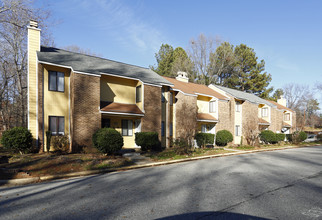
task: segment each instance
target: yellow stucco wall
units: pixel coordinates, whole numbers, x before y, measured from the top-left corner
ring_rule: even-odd
[[[132,104],[136,104],[136,87],[139,81],[117,77],[102,75],[100,82],[100,100],[103,101],[114,102]]]
[[[29,109],[28,116],[29,114],[28,123],[28,127],[30,130],[32,134],[35,139],[38,139],[37,134],[38,134],[37,129],[37,106],[36,108],[37,102],[37,64],[38,66],[36,51],[40,51],[40,30],[38,29],[32,28],[28,28],[28,83],[29,81],[28,88],[29,92],[28,97],[29,97],[28,102]]]
[[[69,135],[70,131],[69,115],[70,101],[69,92],[70,70],[68,69],[52,66],[44,65],[44,133],[49,130],[49,116],[64,116],[65,135]],[[62,72],[65,74],[64,81],[65,85],[64,86],[64,92],[53,91],[49,91],[48,86],[48,82],[49,76],[48,71],[53,71]],[[47,150],[46,141],[46,134],[44,142]]]
[[[258,117],[263,119],[269,122],[271,122],[271,119],[270,114],[271,116],[271,111],[270,106],[264,104],[260,104],[258,107]],[[262,117],[262,108],[267,108],[268,110],[267,116],[266,117]]]
[[[132,120],[133,124],[133,135],[131,136],[123,136],[124,143],[123,148],[134,148],[135,146],[135,120],[140,119],[139,117],[126,117],[110,116],[104,115],[101,117],[110,119],[110,126],[116,130],[122,135],[122,119],[128,120]]]
[[[211,99],[210,97],[202,96],[198,95],[197,100],[198,112],[203,113],[209,113],[209,102]]]
[[[289,124],[292,125],[292,112],[291,112],[287,110],[286,109],[283,113],[283,120],[284,122]],[[285,115],[284,117],[285,113],[286,114],[289,113],[290,115],[290,120],[284,120]]]

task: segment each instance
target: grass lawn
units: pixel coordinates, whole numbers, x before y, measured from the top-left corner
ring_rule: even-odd
[[[281,148],[289,146],[310,146],[318,144],[322,144],[321,140],[316,142],[304,142],[297,144],[288,143],[272,144],[264,144],[256,147],[247,145],[235,147],[228,147],[228,149],[233,149],[247,151],[251,150],[268,149],[277,148]]]
[[[157,161],[161,161],[172,160],[188,158],[196,157],[200,156],[213,155],[232,152],[231,151],[225,150],[221,148],[221,149],[208,148],[200,149],[198,148],[192,151],[186,152],[182,152],[180,149],[176,148],[170,148],[160,152],[149,152],[145,154],[145,156],[150,157],[152,160]]]
[[[43,153],[41,154],[30,154],[20,155],[16,154],[11,156],[9,159],[9,163],[5,164],[0,164],[0,179],[4,179],[34,177],[49,175],[61,174],[75,172],[90,170],[95,170],[120,167],[130,165],[133,163],[128,159],[120,156],[111,157],[113,156],[105,156],[101,154],[67,154],[63,155],[51,153]],[[0,150],[0,155],[4,155],[9,154]]]

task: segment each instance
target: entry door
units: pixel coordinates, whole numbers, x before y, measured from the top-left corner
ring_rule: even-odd
[[[135,120],[135,134],[137,132],[141,132],[141,120],[139,119],[137,120]],[[136,145],[136,144],[135,142],[135,147],[140,147]]]

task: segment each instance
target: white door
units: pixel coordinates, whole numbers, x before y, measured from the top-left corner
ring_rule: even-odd
[[[141,132],[141,121],[142,120],[138,119],[136,120],[135,121],[135,134],[137,132]],[[141,146],[137,146],[135,142],[135,147],[139,147]]]

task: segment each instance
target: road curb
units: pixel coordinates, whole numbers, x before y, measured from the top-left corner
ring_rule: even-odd
[[[244,151],[235,152],[211,155],[202,156],[189,158],[180,159],[168,161],[155,162],[146,164],[138,165],[133,165],[129,166],[110,169],[85,171],[70,173],[66,174],[52,175],[37,177],[17,179],[0,180],[0,187],[6,186],[7,187],[12,186],[29,184],[44,181],[59,179],[63,179],[68,178],[85,176],[116,172],[143,168],[173,164],[192,161],[199,160],[207,159],[226,156],[230,156],[262,152],[281,150],[299,148],[306,147],[319,146],[321,145],[312,145],[308,146],[288,146],[281,148],[275,148]]]

